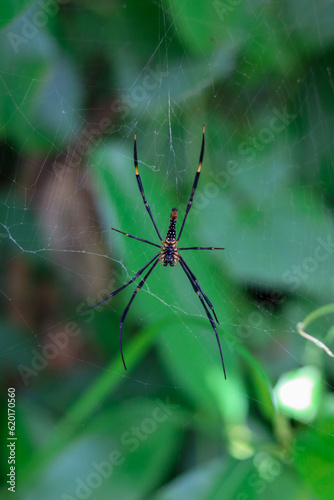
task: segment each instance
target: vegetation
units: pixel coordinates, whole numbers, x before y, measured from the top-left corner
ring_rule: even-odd
[[[0,218],[1,288],[2,415],[7,415],[7,390],[15,387],[17,499],[134,499],[251,500],[272,499],[329,500],[334,492],[333,457],[334,414],[333,395],[334,363],[329,354],[333,349],[333,109],[334,7],[323,0],[317,2],[217,1],[134,1],[19,0],[0,6],[1,42],[0,46],[1,190]],[[128,369],[125,373],[119,351],[119,320],[136,286],[132,285],[97,308],[79,314],[125,283],[154,255],[154,248],[111,231],[111,227],[159,243],[138,189],[133,164],[133,138],[136,131],[139,165],[145,193],[162,236],[166,234],[171,208],[176,206],[182,219],[198,164],[203,122],[206,127],[206,148],[199,186],[182,237],[182,246],[209,245],[226,248],[223,252],[186,252],[185,258],[216,310],[227,376],[225,381],[215,337],[202,307],[181,267],[157,267],[132,305],[123,328],[123,350]],[[2,478],[8,474],[7,427],[3,439]],[[9,484],[4,481],[0,498],[10,498]]]

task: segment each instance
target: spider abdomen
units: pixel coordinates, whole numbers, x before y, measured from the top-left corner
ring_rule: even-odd
[[[178,214],[178,210],[174,207],[171,211],[170,221],[166,237],[166,244],[173,243],[176,241],[176,228],[175,230]]]
[[[163,245],[164,245],[162,264],[165,266],[169,265],[172,266],[176,265],[177,261],[176,240],[176,224],[178,215],[178,211],[175,207],[171,211],[170,221],[165,241]]]

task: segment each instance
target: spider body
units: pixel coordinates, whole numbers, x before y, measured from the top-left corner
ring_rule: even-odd
[[[226,380],[226,375],[222,351],[215,322],[219,324],[213,305],[203,291],[196,277],[187,264],[180,252],[184,250],[224,250],[224,248],[210,247],[186,247],[180,248],[178,245],[193,199],[199,180],[204,153],[205,139],[205,127],[203,124],[203,136],[198,168],[195,175],[192,189],[178,236],[176,233],[176,227],[178,212],[176,208],[171,209],[170,221],[165,241],[161,237],[150,208],[145,196],[141,179],[139,174],[138,165],[136,141],[136,133],[134,136],[134,158],[135,172],[138,185],[144,204],[154,226],[156,232],[161,244],[154,243],[145,239],[139,238],[114,228],[111,229],[127,236],[155,247],[159,248],[159,252],[141,269],[136,273],[130,281],[113,292],[98,303],[82,312],[83,313],[93,308],[98,306],[117,294],[137,279],[148,268],[147,272],[141,280],[134,291],[130,300],[122,315],[119,326],[119,337],[121,356],[125,370],[127,370],[123,354],[122,345],[122,329],[125,319],[133,300],[145,283],[151,273],[159,262],[164,266],[174,266],[179,262],[193,289],[199,298],[209,320],[216,337],[225,378]],[[214,320],[209,310],[210,309],[215,319]]]
[[[176,224],[178,215],[178,211],[175,207],[171,211],[170,221],[166,237],[165,242],[163,242],[163,251],[161,257],[160,257],[162,265],[167,266],[168,264],[171,266],[175,266],[178,260],[179,256],[176,246],[177,242],[176,241]]]
[[[178,214],[178,210],[175,208],[174,207],[171,211],[170,222],[166,237],[166,243],[175,242],[176,240],[176,228],[175,230]]]
[[[167,243],[169,244],[164,243],[164,249],[163,249],[161,257],[160,257],[162,265],[167,266],[168,264],[171,266],[175,266],[178,260],[178,254],[175,243]]]

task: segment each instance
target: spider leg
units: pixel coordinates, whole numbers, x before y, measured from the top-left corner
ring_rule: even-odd
[[[189,210],[190,210],[194,195],[195,192],[197,187],[198,181],[200,176],[201,168],[203,160],[205,144],[205,125],[203,125],[203,136],[201,149],[199,161],[199,166],[195,175],[195,177],[190,197],[186,210],[179,234],[178,233],[177,242],[180,239],[185,223]]]
[[[211,302],[205,294],[201,288],[198,281],[196,277],[192,272],[188,265],[186,263],[184,259],[183,260],[182,256],[179,257],[183,264],[185,266],[193,281],[197,286],[198,291],[200,291],[204,299],[208,305],[210,309],[211,309],[217,323],[220,324],[218,319],[214,310],[214,308]]]
[[[223,250],[226,248],[216,247],[186,247],[182,248],[178,248],[178,250]]]
[[[130,281],[113,292],[105,298],[94,305],[88,308],[83,311],[79,312],[79,314],[82,314],[100,305],[109,299],[117,294],[133,282],[136,278],[140,276],[144,271],[160,254],[160,252],[154,256],[145,266],[138,271]]]
[[[127,370],[123,354],[122,343],[122,327],[130,307],[135,297],[138,292],[142,287],[146,281],[148,277],[155,267],[159,261],[159,259],[155,255],[156,260],[151,267],[144,277],[140,282],[133,293],[133,294],[131,298],[122,315],[119,326],[120,326],[119,335],[120,350],[123,363],[125,370]]]
[[[136,142],[136,132],[134,135],[134,161],[136,176],[140,192],[142,196],[143,200],[143,201],[152,221],[157,234],[161,242],[163,241],[157,227],[151,211],[145,196],[141,179],[139,174],[138,167],[137,149]]]
[[[134,236],[117,229],[113,228],[111,228],[111,229],[120,233],[128,237],[144,242],[156,247],[161,248],[161,246],[159,245],[144,239],[140,238]]]
[[[225,368],[222,351],[216,326],[212,317],[203,299],[202,293],[193,280],[191,275],[188,271],[184,264],[184,263],[180,258],[180,264],[182,268],[187,276],[195,292],[198,296],[204,308],[211,325],[215,333],[216,338],[219,349],[221,359],[224,373],[225,381],[226,379],[226,373]]]

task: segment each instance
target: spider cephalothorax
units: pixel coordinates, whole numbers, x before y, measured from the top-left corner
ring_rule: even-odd
[[[126,316],[133,300],[138,292],[143,286],[149,276],[160,260],[163,266],[174,266],[179,262],[182,269],[190,282],[193,289],[198,296],[201,302],[215,334],[223,367],[225,379],[226,375],[222,351],[215,322],[209,310],[210,309],[217,323],[219,323],[212,304],[201,288],[197,279],[179,252],[185,250],[222,250],[225,248],[205,247],[187,247],[179,248],[178,244],[184,227],[186,219],[192,204],[194,194],[196,190],[200,174],[204,154],[205,138],[205,127],[203,124],[203,136],[198,169],[196,173],[192,189],[179,234],[176,237],[176,224],[178,215],[178,211],[175,207],[171,211],[170,222],[165,241],[162,239],[145,196],[141,179],[139,174],[138,167],[136,140],[136,133],[134,136],[134,157],[135,171],[138,185],[147,211],[151,219],[161,244],[159,245],[142,238],[136,237],[112,227],[112,229],[129,237],[143,242],[159,248],[159,252],[141,269],[136,273],[130,281],[113,292],[107,297],[88,309],[81,313],[85,312],[101,304],[118,293],[129,285],[134,281],[151,265],[148,271],[139,283],[134,291],[130,300],[122,315],[119,326],[119,337],[121,356],[125,370],[126,368],[122,347],[122,327]]]

